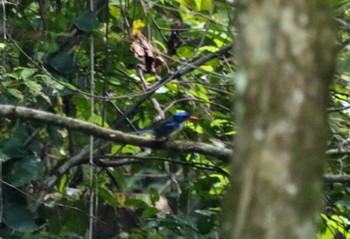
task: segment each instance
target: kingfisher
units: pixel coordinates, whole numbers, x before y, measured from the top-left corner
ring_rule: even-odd
[[[193,116],[186,112],[177,112],[172,116],[159,123],[154,129],[142,131],[141,134],[147,133],[151,133],[154,134],[156,139],[165,139],[179,132],[183,127],[186,121],[191,120],[199,120],[199,118],[195,116]]]

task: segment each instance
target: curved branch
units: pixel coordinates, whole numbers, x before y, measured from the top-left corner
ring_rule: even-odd
[[[162,157],[145,156],[125,155],[101,155],[95,157],[94,162],[96,166],[101,167],[118,167],[131,164],[143,164],[150,161],[158,161],[167,162],[180,165],[187,166],[203,170],[216,172],[228,178],[230,175],[229,173],[217,166],[208,164],[190,161],[174,160],[170,158]],[[87,164],[90,160],[87,158],[83,158],[74,165]],[[112,160],[106,162],[101,160],[103,158],[107,158]]]
[[[37,120],[44,123],[57,125],[69,129],[74,130],[103,139],[122,144],[128,144],[156,149],[167,149],[175,151],[188,152],[194,152],[214,156],[223,160],[228,160],[231,154],[231,150],[226,148],[220,148],[210,144],[185,141],[160,141],[126,133],[120,131],[104,128],[88,122],[72,118],[54,114],[43,111],[17,106],[0,104],[0,116],[25,119],[30,120]]]
[[[190,63],[184,63],[184,66],[172,74],[164,76],[161,80],[157,82],[152,86],[133,104],[127,108],[124,112],[124,114],[119,117],[113,124],[114,127],[117,127],[132,113],[144,102],[151,96],[155,93],[157,89],[158,89],[166,83],[174,79],[177,79],[199,67],[208,61],[217,57],[230,53],[232,46],[231,44],[224,46],[217,51],[201,57],[197,59]]]

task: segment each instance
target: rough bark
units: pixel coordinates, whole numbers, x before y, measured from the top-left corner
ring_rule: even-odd
[[[230,233],[226,238],[237,239],[276,239],[303,238],[308,239],[316,237],[315,220],[320,211],[322,176],[322,170],[324,165],[327,134],[326,116],[327,88],[333,74],[335,34],[331,13],[326,1],[314,0],[295,0],[291,1],[275,0],[255,0],[247,1],[241,0],[238,6],[238,35],[236,53],[239,66],[238,76],[235,83],[238,96],[236,108],[238,131],[233,162],[233,172],[232,189],[228,196],[232,206],[224,227]]]

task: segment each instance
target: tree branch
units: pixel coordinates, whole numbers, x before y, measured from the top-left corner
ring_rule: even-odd
[[[174,73],[173,74],[167,75],[157,82],[146,91],[135,103],[125,110],[123,115],[122,115],[113,123],[113,127],[117,128],[125,119],[126,118],[131,114],[144,102],[151,96],[155,93],[157,89],[158,89],[166,83],[174,79],[177,79],[199,67],[208,61],[215,58],[226,54],[230,52],[232,48],[232,44],[230,44],[223,47],[217,51],[201,57],[190,63],[184,63],[185,66],[182,67]]]
[[[170,158],[162,157],[145,156],[133,155],[99,155],[101,156],[96,156],[94,160],[94,164],[99,167],[118,167],[131,164],[143,164],[150,161],[158,161],[167,162],[180,165],[187,166],[203,170],[217,172],[229,178],[230,174],[224,170],[217,166],[208,164],[190,161],[174,160]],[[89,159],[87,157],[83,158],[73,166],[89,163]],[[111,160],[106,162],[100,159],[106,159],[107,158]]]
[[[219,148],[210,144],[185,141],[160,141],[126,133],[120,131],[104,128],[88,122],[72,118],[32,109],[18,106],[0,104],[0,116],[14,118],[18,118],[30,120],[37,120],[44,123],[57,125],[69,129],[77,131],[103,139],[115,142],[121,144],[129,144],[157,149],[165,149],[184,152],[194,152],[214,156],[220,159],[227,161],[231,154],[231,150],[226,148]]]
[[[327,175],[323,175],[325,176],[323,177],[326,182],[337,183],[349,183],[350,181],[350,175],[342,174],[338,175],[326,174]]]

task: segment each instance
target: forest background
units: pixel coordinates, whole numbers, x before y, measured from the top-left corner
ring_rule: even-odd
[[[230,172],[230,157],[235,145],[232,141],[237,132],[236,114],[233,107],[237,100],[237,65],[232,49],[238,33],[234,23],[240,8],[232,1],[207,0],[133,1],[122,0],[70,1],[65,0],[11,1],[1,0],[0,79],[0,164],[1,168],[0,209],[0,238],[221,238],[220,219],[223,209],[222,199],[229,187]],[[350,210],[349,185],[350,136],[349,131],[349,90],[350,56],[349,51],[350,1],[335,0],[331,2],[337,32],[337,52],[336,71],[329,88],[328,108],[329,132],[327,147],[328,162],[324,171],[323,209],[320,215],[318,238],[350,238],[348,231]],[[137,136],[137,132],[179,111],[185,111],[201,119],[187,123],[181,133],[166,141],[155,141],[149,135]]]

